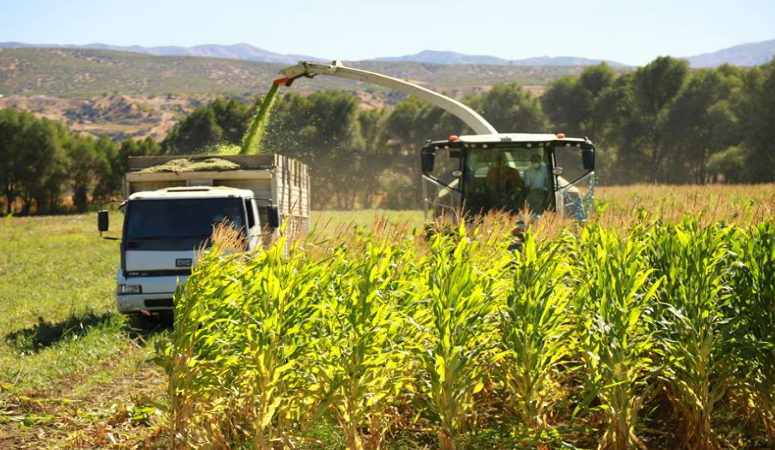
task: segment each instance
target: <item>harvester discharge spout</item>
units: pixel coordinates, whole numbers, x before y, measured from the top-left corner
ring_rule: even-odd
[[[280,71],[281,78],[276,79],[274,83],[286,86],[290,86],[297,79],[301,77],[313,78],[318,75],[324,75],[347,79],[381,86],[408,94],[430,103],[459,118],[477,134],[497,134],[496,129],[479,114],[471,108],[456,100],[434,91],[400,79],[364,70],[344,66],[340,61],[334,61],[330,64],[302,61],[295,65],[285,68]]]

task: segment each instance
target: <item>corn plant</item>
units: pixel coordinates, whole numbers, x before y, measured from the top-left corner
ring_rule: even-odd
[[[351,449],[384,449],[392,433],[408,425],[426,441],[435,433],[442,449],[457,449],[471,427],[504,423],[515,416],[536,436],[533,443],[519,428],[506,439],[516,446],[542,445],[558,436],[551,419],[564,413],[558,400],[581,388],[585,395],[573,415],[593,405],[605,423],[600,448],[627,449],[643,445],[636,433],[641,407],[653,406],[651,393],[664,392],[675,407],[689,447],[714,448],[724,441],[713,429],[713,415],[721,402],[736,401],[772,440],[775,433],[775,301],[775,223],[746,227],[719,225],[702,226],[695,219],[667,226],[642,215],[634,224],[615,226],[588,225],[539,234],[527,233],[518,253],[507,252],[509,222],[495,217],[436,234],[428,240],[378,226],[370,233],[359,230],[301,248],[280,243],[266,251],[246,255],[238,235],[219,237],[175,296],[175,329],[168,344],[159,348],[159,358],[169,377],[170,448],[181,449],[294,448],[314,442],[311,427],[339,426],[344,444]]]
[[[320,269],[315,266],[303,267],[303,255],[293,247],[285,257],[283,238],[274,247],[247,260],[241,254],[223,255],[217,247],[206,255],[176,298],[176,320],[172,343],[166,352],[172,402],[171,409],[175,432],[172,437],[171,448],[232,448],[236,446],[266,449],[288,440],[287,428],[300,414],[301,405],[295,395],[303,378],[299,362],[310,349],[305,330],[314,310],[309,294],[315,284]]]
[[[321,267],[307,264],[301,252],[295,247],[290,247],[288,256],[284,256],[285,238],[281,238],[270,250],[260,254],[251,261],[241,280],[245,287],[245,300],[240,311],[242,327],[239,344],[248,358],[243,358],[247,404],[252,407],[251,414],[254,420],[253,447],[257,449],[271,448],[276,441],[284,439],[284,428],[294,423],[300,414],[298,409],[307,406],[298,401],[294,391],[300,388],[304,380],[304,369],[300,363],[312,349],[307,331],[315,309],[311,295],[317,282]]]
[[[654,341],[650,326],[649,307],[658,284],[647,286],[650,271],[642,262],[643,244],[637,240],[619,238],[616,232],[596,227],[585,227],[576,241],[574,251],[570,257],[579,259],[575,274],[579,282],[578,297],[578,342],[581,358],[587,374],[585,380],[589,393],[587,400],[597,397],[608,421],[600,446],[623,450],[642,444],[634,432],[639,411],[648,392],[648,380],[654,369],[652,356]]]
[[[737,245],[735,249],[741,256],[742,264],[737,272],[734,284],[734,299],[743,321],[748,344],[743,352],[746,364],[739,365],[738,379],[745,380],[745,388],[748,399],[748,409],[753,416],[758,416],[771,446],[775,444],[775,326],[775,248],[775,223],[770,221],[751,227],[748,234],[734,241]]]
[[[502,352],[495,357],[500,361],[500,371],[503,385],[514,400],[516,410],[523,424],[530,430],[537,431],[546,428],[546,415],[553,403],[561,394],[559,381],[563,378],[558,365],[570,356],[569,336],[572,329],[569,302],[570,291],[563,283],[567,265],[558,245],[539,245],[534,236],[528,233],[524,239],[522,251],[515,253],[514,267],[510,287],[505,296],[505,304],[501,311],[500,326]]]
[[[179,288],[175,295],[175,321],[170,343],[159,346],[157,360],[164,368],[169,378],[168,389],[170,404],[169,408],[170,428],[170,449],[199,448],[228,449],[231,441],[245,438],[238,425],[239,419],[230,415],[233,405],[230,385],[236,379],[230,345],[223,340],[213,339],[221,334],[221,325],[228,316],[220,307],[226,299],[231,299],[238,295],[239,285],[233,281],[240,271],[232,256],[224,255],[217,248],[205,256],[189,278],[184,288]]]
[[[496,307],[494,296],[495,281],[501,267],[497,260],[476,261],[477,241],[468,239],[464,225],[460,225],[457,236],[452,237],[438,234],[432,238],[430,259],[425,268],[428,301],[430,310],[429,341],[425,349],[418,354],[427,376],[426,383],[427,407],[438,418],[440,447],[445,450],[457,449],[460,435],[465,429],[467,415],[471,412],[474,395],[484,387],[481,377],[481,354],[492,345],[486,341],[492,325],[492,315]]]
[[[660,377],[667,387],[668,396],[682,417],[686,431],[685,438],[688,447],[698,449],[715,449],[721,446],[712,426],[711,419],[716,406],[726,394],[736,370],[736,341],[734,337],[735,321],[724,313],[724,304],[729,301],[731,290],[725,283],[725,273],[734,255],[727,248],[727,243],[735,239],[734,228],[725,227],[708,227],[701,230],[695,221],[686,220],[679,226],[657,226],[652,229],[653,239],[651,263],[664,280],[658,292],[660,313],[658,324],[660,336],[659,342],[664,357],[664,367]]]
[[[361,251],[339,247],[326,265],[326,284],[322,289],[319,333],[321,337],[317,342],[316,382],[312,389],[321,397],[320,403],[328,406],[342,429],[348,448],[354,450],[380,448],[395,416],[389,410],[398,395],[405,380],[404,368],[407,361],[399,346],[404,331],[397,298],[396,280],[401,278],[402,259],[406,257],[401,250],[402,246],[385,239],[363,238],[366,242],[354,243]]]

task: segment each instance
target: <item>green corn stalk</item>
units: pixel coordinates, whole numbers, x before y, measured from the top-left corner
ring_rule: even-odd
[[[247,267],[242,281],[245,288],[245,298],[241,308],[242,315],[239,346],[247,357],[243,359],[248,402],[253,407],[252,416],[254,420],[252,445],[254,449],[270,449],[277,442],[286,439],[284,427],[294,422],[291,418],[298,417],[298,409],[308,407],[300,402],[295,393],[305,384],[304,369],[301,363],[312,350],[308,332],[315,309],[311,294],[317,284],[321,266],[307,264],[302,252],[291,246],[286,257],[285,236],[270,249],[256,256]]]
[[[745,381],[743,386],[748,402],[746,409],[759,418],[770,446],[775,446],[775,325],[775,256],[775,222],[765,222],[749,228],[748,233],[734,240],[736,247],[732,250],[740,255],[742,263],[738,268],[734,279],[733,312],[740,315],[746,339],[746,344],[742,352],[745,363],[739,365],[737,379]]]
[[[234,368],[229,359],[229,345],[222,340],[214,340],[213,336],[220,336],[222,321],[229,315],[221,309],[222,303],[238,296],[239,285],[233,281],[238,272],[238,266],[233,259],[237,256],[225,256],[215,249],[202,259],[183,287],[178,288],[175,297],[175,320],[170,342],[157,348],[157,359],[169,377],[168,390],[170,405],[168,414],[170,421],[170,449],[204,448],[223,449],[230,448],[230,442],[240,438],[239,418],[231,416],[229,407],[231,395],[229,386],[234,380]]]
[[[506,294],[505,304],[501,311],[501,346],[503,351],[496,356],[501,365],[501,378],[506,391],[513,397],[518,415],[523,425],[534,433],[547,428],[546,415],[553,403],[561,394],[559,382],[563,377],[558,366],[569,358],[572,348],[569,344],[572,329],[569,299],[570,290],[562,283],[568,266],[558,244],[539,245],[532,234],[526,233],[522,251],[515,254],[514,270],[511,287]]]
[[[247,259],[239,254],[224,255],[216,247],[204,257],[176,298],[176,319],[172,342],[162,353],[170,378],[171,415],[174,421],[171,448],[242,448],[267,449],[289,440],[288,426],[293,424],[304,406],[296,394],[305,380],[300,363],[311,349],[307,337],[308,324],[315,311],[309,294],[316,283],[320,269],[317,265],[305,265],[303,255],[293,248],[284,256],[284,237],[272,248]]]
[[[589,393],[582,404],[587,404],[596,397],[607,419],[607,426],[600,446],[623,450],[642,444],[634,433],[639,411],[648,392],[648,380],[654,369],[653,354],[654,340],[650,325],[649,309],[659,282],[649,287],[646,283],[652,271],[644,267],[642,256],[644,245],[632,236],[626,239],[619,238],[616,232],[593,226],[586,226],[573,244],[573,258],[578,258],[575,275],[579,281],[578,297],[577,334],[581,360],[586,372],[585,384]]]
[[[429,263],[424,266],[431,313],[429,327],[430,338],[426,348],[417,354],[427,375],[426,393],[428,409],[438,418],[440,447],[444,450],[454,450],[458,448],[460,435],[465,429],[466,419],[473,406],[473,396],[485,386],[481,376],[482,353],[491,346],[487,338],[491,331],[496,303],[494,298],[495,284],[501,265],[497,260],[475,261],[479,242],[467,238],[465,225],[461,224],[457,235],[453,238],[440,234],[434,236],[431,243]]]
[[[395,416],[388,410],[395,402],[403,384],[407,381],[403,369],[407,361],[399,346],[402,339],[403,321],[400,314],[396,279],[401,278],[402,259],[413,257],[401,251],[401,245],[382,239],[367,238],[362,242],[351,243],[359,252],[340,247],[327,265],[328,283],[322,296],[321,333],[322,337],[318,342],[318,369],[315,373],[318,381],[314,391],[321,393],[321,403],[328,405],[344,433],[347,447],[352,450],[368,449],[373,450],[380,448]]]
[[[660,377],[667,387],[669,398],[681,415],[686,429],[685,439],[687,447],[695,449],[716,449],[722,446],[712,427],[711,418],[716,406],[722,399],[733,381],[737,360],[734,335],[736,321],[724,314],[724,308],[730,297],[730,287],[725,284],[725,272],[734,256],[727,248],[727,243],[736,239],[733,228],[711,227],[700,229],[696,221],[686,220],[678,226],[658,226],[653,229],[653,252],[652,263],[664,280],[658,292],[660,300],[659,341],[664,360],[664,367]]]

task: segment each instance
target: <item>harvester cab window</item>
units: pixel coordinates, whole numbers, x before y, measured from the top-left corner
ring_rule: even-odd
[[[561,174],[557,175],[558,203],[558,208],[562,214],[581,220],[586,219],[593,202],[594,190],[596,184],[595,173],[585,169],[583,165],[581,143],[564,143],[556,146],[554,152],[554,167],[561,169]]]
[[[485,213],[492,210],[503,210],[513,213],[528,208],[535,214],[540,214],[551,205],[551,181],[547,168],[545,148],[533,145],[517,147],[474,148],[469,150],[466,164],[465,177],[466,184],[465,195],[467,210],[473,213]]]
[[[458,154],[453,153],[449,150],[443,150],[436,153],[434,168],[432,174],[434,179],[423,177],[422,183],[423,195],[425,199],[424,205],[433,211],[426,210],[426,215],[431,211],[434,218],[445,214],[454,215],[456,210],[460,207],[461,201],[461,159]]]

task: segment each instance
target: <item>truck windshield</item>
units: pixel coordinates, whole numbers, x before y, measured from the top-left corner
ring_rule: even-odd
[[[527,208],[534,214],[541,214],[551,206],[552,181],[547,166],[547,153],[544,147],[500,147],[489,149],[476,148],[469,150],[464,172],[465,180],[465,189],[464,198],[467,210],[478,215],[493,210],[503,210],[514,213]]]
[[[224,221],[231,224],[237,228],[242,228],[244,224],[243,200],[235,198],[219,198],[215,199],[134,200],[130,202],[127,212],[127,240],[145,240],[157,238],[172,239],[203,239],[210,236],[214,226]]]

